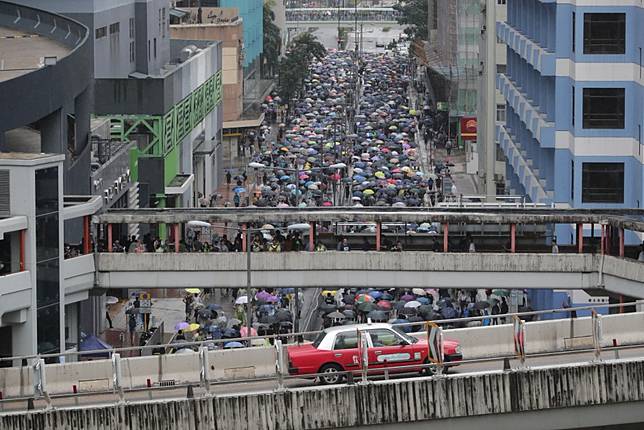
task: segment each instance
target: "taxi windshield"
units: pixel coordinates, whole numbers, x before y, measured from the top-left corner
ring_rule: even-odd
[[[313,342],[313,346],[317,349],[325,337],[326,335],[327,334],[323,331],[319,333]]]
[[[399,326],[393,326],[392,328],[407,341],[411,344],[418,343],[419,339],[412,336],[411,336],[403,331],[403,327]]]

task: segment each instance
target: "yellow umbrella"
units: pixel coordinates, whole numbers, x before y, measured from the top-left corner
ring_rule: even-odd
[[[186,329],[183,330],[186,332],[193,332],[199,329],[200,328],[200,324],[195,323],[191,323]]]
[[[335,290],[323,290],[321,293],[321,295],[325,297],[329,294],[332,294],[330,295],[334,296],[336,292]]]
[[[188,293],[193,294],[198,294],[202,291],[198,288],[187,288],[184,290]]]

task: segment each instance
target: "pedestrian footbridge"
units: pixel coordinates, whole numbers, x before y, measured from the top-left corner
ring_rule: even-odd
[[[140,254],[96,253],[97,286],[101,288],[229,288],[246,287],[249,272],[251,284],[254,288],[293,287],[311,288],[316,287],[334,288],[359,287],[388,288],[440,287],[461,288],[521,288],[602,289],[633,297],[644,298],[644,263],[607,255],[579,254],[441,253],[418,251],[392,252],[329,251],[319,252],[252,253],[249,260],[246,253],[144,253]]]

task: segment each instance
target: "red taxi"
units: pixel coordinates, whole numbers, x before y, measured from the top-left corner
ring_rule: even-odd
[[[344,326],[330,327],[321,332],[313,343],[288,347],[289,371],[290,375],[300,375],[304,376],[319,373],[326,374],[317,380],[322,384],[334,384],[340,382],[344,376],[339,372],[348,371],[360,371],[359,331],[366,333],[368,357],[368,369],[377,373],[385,369],[400,366],[408,366],[428,364],[428,346],[427,341],[418,339],[403,332],[400,328],[384,323],[373,323]],[[445,339],[443,343],[444,357],[445,362],[462,361],[462,355],[458,341]],[[390,369],[391,373],[399,372],[406,373],[413,371],[413,367],[405,369]]]

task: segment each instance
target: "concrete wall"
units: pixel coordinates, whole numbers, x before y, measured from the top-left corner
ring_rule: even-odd
[[[621,361],[519,371],[382,381],[361,385],[348,385],[319,388],[290,390],[278,393],[265,393],[157,402],[147,402],[91,407],[63,409],[0,415],[0,428],[7,430],[38,429],[81,429],[160,430],[305,429],[344,428],[397,423],[396,428],[425,421],[427,426],[449,418],[494,416],[501,418],[506,414],[520,414],[536,411],[560,413],[566,408],[582,406],[587,411],[602,405],[618,405],[644,401],[644,385],[641,381],[644,365],[643,361]],[[628,422],[624,415],[611,415],[610,424]],[[541,428],[558,428],[544,420]],[[578,410],[571,409],[569,414],[579,414]]]
[[[191,354],[174,354],[127,358],[122,359],[122,385],[124,389],[145,388],[149,378],[153,386],[158,387],[161,382],[179,385],[187,383],[200,384],[200,360],[198,352]],[[230,381],[234,380],[275,376],[276,349],[271,347],[257,347],[233,350],[217,350],[208,352],[208,379],[212,382]],[[112,367],[111,359],[45,365],[47,389],[50,395],[73,393],[73,387],[76,386],[79,392],[91,392],[113,390]],[[7,398],[33,395],[33,373],[30,367],[13,367],[0,369],[0,397]]]
[[[526,353],[530,354],[570,350],[581,348],[592,348],[592,330],[590,317],[583,318],[550,320],[526,323]],[[513,334],[513,324],[444,330],[444,336],[450,339],[459,340],[465,359],[473,359],[495,357],[506,355],[514,355]],[[644,325],[644,313],[637,313],[619,314],[602,316],[602,347],[612,346],[614,341],[619,345],[639,344],[644,342],[644,333],[641,329]],[[412,334],[420,339],[426,339],[426,331]]]
[[[626,284],[632,286],[629,296],[644,297],[644,289],[636,286],[644,282],[644,265],[636,261],[605,257],[588,254],[545,254],[439,253],[407,251],[403,253],[385,253],[356,251],[349,253],[331,251],[322,253],[253,253],[251,263],[253,287],[347,287],[402,288],[425,287],[474,288],[548,288],[571,289],[596,288],[601,285],[612,291],[617,291]],[[98,285],[104,288],[244,287],[246,283],[246,256],[241,253],[224,253],[140,254],[134,255],[97,253]],[[606,273],[599,277],[600,269]],[[607,268],[615,263],[611,271]]]
[[[178,384],[187,383],[200,384],[200,369],[199,354],[189,354],[148,356],[122,359],[123,385],[125,389],[146,387],[148,378],[155,387],[162,382]],[[208,355],[208,379],[213,382],[275,376],[276,350],[270,346],[257,348],[210,351]],[[561,351],[582,347],[592,347],[590,318],[579,318],[571,324],[571,320],[559,320],[526,323],[526,350],[528,354]],[[112,390],[112,366],[110,360],[91,361],[46,365],[47,390],[51,394],[71,394],[74,385],[82,392]],[[498,326],[445,330],[445,337],[460,340],[465,359],[488,358],[514,354],[511,324]],[[640,329],[644,324],[644,313],[603,316],[603,346],[613,345],[614,338],[619,345],[644,344],[644,332]],[[4,398],[8,398],[33,394],[31,368],[14,367],[0,370],[0,392]],[[418,338],[424,338],[426,333],[415,333]]]

